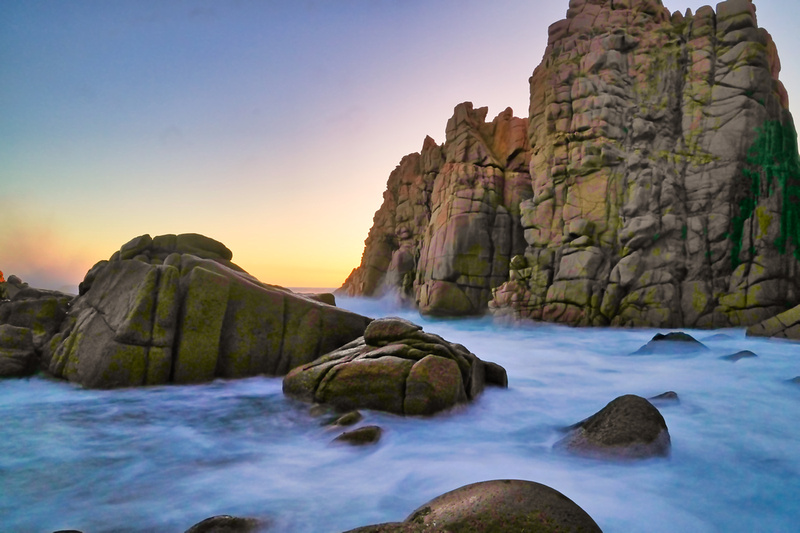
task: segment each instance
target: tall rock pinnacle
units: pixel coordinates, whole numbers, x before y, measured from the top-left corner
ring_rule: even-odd
[[[468,105],[457,107],[442,148],[426,142],[417,164],[418,186],[405,194],[391,181],[361,264],[343,288],[352,294],[371,295],[380,290],[395,290],[417,303],[423,312],[446,314],[479,313],[488,306],[494,314],[583,325],[604,325],[724,327],[753,324],[797,304],[800,162],[786,91],[778,78],[780,63],[770,34],[757,26],[755,5],[749,0],[730,0],[686,14],[670,14],[658,0],[570,0],[566,18],[550,26],[545,56],[530,78],[531,103],[526,135],[519,137],[526,121],[502,114],[489,125]],[[405,242],[397,232],[410,201],[419,214]],[[371,287],[355,285],[369,273],[373,276]],[[387,239],[393,211],[395,239]],[[380,219],[384,238],[373,235]],[[430,163],[432,153],[441,154],[435,164]],[[381,242],[381,252],[370,240]]]

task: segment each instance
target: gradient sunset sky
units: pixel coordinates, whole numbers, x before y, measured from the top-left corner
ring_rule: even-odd
[[[105,0],[0,0],[0,269],[42,288],[76,287],[90,267],[136,235],[198,232],[223,242],[234,252],[234,261],[261,280],[290,287],[338,287],[360,261],[363,245],[390,173],[405,154],[420,150],[426,134],[443,143],[445,124],[460,101],[488,107],[490,119],[510,105],[518,117],[528,115],[528,78],[543,56],[549,25],[565,16],[568,0],[283,0],[241,1]],[[782,75],[796,116],[800,116],[800,31],[800,4],[794,0],[756,0],[758,22],[774,36],[783,65]],[[700,8],[704,2],[669,0],[663,3],[672,11]]]

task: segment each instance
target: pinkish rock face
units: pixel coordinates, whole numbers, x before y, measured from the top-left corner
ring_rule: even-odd
[[[350,294],[369,295],[393,290],[428,314],[480,314],[487,308],[498,315],[589,325],[680,327],[722,327],[754,324],[800,303],[797,279],[800,233],[800,162],[785,90],[778,78],[780,63],[771,36],[758,26],[752,2],[731,0],[684,15],[669,13],[659,1],[572,0],[564,20],[551,24],[546,52],[530,81],[530,114],[527,120],[513,118],[509,109],[487,124],[484,110],[465,103],[456,107],[442,147],[427,139],[421,154],[408,155],[390,178],[388,190],[369,236],[362,263],[342,289]],[[524,269],[509,266],[514,256],[525,257]]]

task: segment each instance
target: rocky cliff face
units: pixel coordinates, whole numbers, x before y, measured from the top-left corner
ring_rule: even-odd
[[[545,57],[532,75],[529,120],[511,118],[510,109],[489,124],[467,103],[457,107],[443,147],[427,141],[422,153],[406,157],[392,176],[361,264],[342,287],[349,294],[371,295],[391,289],[416,302],[423,312],[457,315],[490,310],[497,315],[588,325],[717,327],[753,324],[797,304],[800,161],[786,93],[778,77],[781,65],[771,36],[758,25],[751,0],[730,0],[686,14],[670,14],[658,0],[571,0],[566,19],[551,25]]]
[[[490,122],[486,122],[487,108],[474,109],[471,103],[462,103],[456,109],[446,128],[446,142],[440,146],[429,137],[425,140],[422,151],[405,157],[389,178],[383,204],[375,216],[366,244],[361,266],[353,271],[341,290],[347,294],[374,296],[392,293],[402,300],[414,302],[427,314],[466,315],[482,312],[491,297],[491,290],[508,279],[510,257],[526,250],[519,208],[522,200],[531,197],[526,120],[514,117],[511,108],[507,109]]]

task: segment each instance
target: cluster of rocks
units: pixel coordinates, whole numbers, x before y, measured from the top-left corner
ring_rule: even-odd
[[[486,108],[475,109],[468,103],[457,105],[442,146],[427,138],[420,153],[406,156],[391,175],[360,263],[340,289],[345,294],[371,296],[393,291],[418,306],[422,313],[455,316],[490,311],[497,316],[587,325],[670,327],[725,327],[754,325],[799,304],[797,231],[800,214],[794,198],[800,185],[800,162],[786,91],[779,80],[780,60],[769,32],[759,27],[751,0],[730,0],[692,12],[670,14],[659,0],[572,0],[564,20],[552,24],[544,57],[530,79],[530,115],[515,119],[509,109],[485,123]],[[800,335],[800,326],[786,336]]]
[[[140,236],[122,246],[109,260],[97,263],[87,274],[75,298],[51,291],[21,290],[0,307],[1,348],[21,353],[33,344],[33,358],[26,360],[25,371],[41,367],[52,375],[89,387],[104,388],[210,381],[215,378],[237,378],[262,374],[281,375],[362,335],[370,319],[335,307],[331,296],[316,297],[297,294],[280,287],[262,283],[231,262],[232,254],[222,243],[198,234]],[[28,332],[13,328],[27,328]]]
[[[312,362],[295,368],[284,378],[283,389],[285,394],[302,400],[333,405],[343,410],[365,408],[405,415],[430,415],[473,399],[481,393],[486,383],[507,387],[507,374],[499,365],[481,360],[461,345],[450,343],[438,336],[424,332],[420,326],[399,318],[385,318],[372,321],[366,328],[364,335]]]

